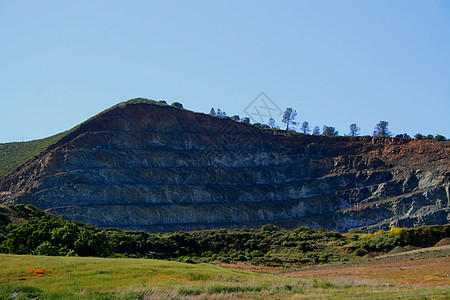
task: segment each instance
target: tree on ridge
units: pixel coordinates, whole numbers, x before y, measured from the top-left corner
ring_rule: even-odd
[[[289,130],[289,125],[292,124],[293,126],[298,125],[298,122],[295,122],[294,120],[297,115],[297,111],[291,108],[287,108],[284,113],[282,121],[284,123],[286,123],[286,131]]]
[[[384,121],[380,121],[376,126],[374,129],[373,136],[376,137],[389,137],[391,136],[391,132],[388,131],[388,128],[389,122]]]
[[[359,133],[360,129],[356,124],[357,123],[354,123],[350,125],[350,134],[348,135],[353,136],[357,136],[359,135],[358,131]]]

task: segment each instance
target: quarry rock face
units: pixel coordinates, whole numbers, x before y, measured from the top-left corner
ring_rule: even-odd
[[[305,135],[286,135],[283,131],[261,129],[231,120],[207,115],[169,106],[147,103],[123,104],[109,110],[83,123],[49,148],[0,181],[0,204],[31,204],[63,217],[102,226],[153,231],[193,230],[210,228],[257,227],[269,223],[288,228],[303,226],[341,230],[360,228],[371,230],[384,229],[395,226],[417,226],[427,224],[445,224],[450,222],[450,142],[439,142],[392,138],[354,137],[329,137]]]

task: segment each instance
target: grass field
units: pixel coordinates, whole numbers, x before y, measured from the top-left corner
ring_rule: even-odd
[[[0,299],[27,299],[31,298],[44,299],[187,299],[248,299],[313,298],[320,299],[327,298],[338,299],[373,298],[378,299],[411,295],[429,295],[425,299],[446,299],[442,292],[448,292],[448,286],[398,286],[390,284],[359,281],[355,282],[347,280],[331,280],[288,278],[216,267],[209,264],[191,264],[145,259],[99,258],[0,255]]]

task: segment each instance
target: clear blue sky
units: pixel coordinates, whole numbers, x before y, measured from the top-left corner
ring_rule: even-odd
[[[0,143],[41,138],[69,129],[99,112],[119,102],[138,97],[181,102],[187,109],[208,113],[211,107],[220,108],[230,115],[246,116],[244,110],[260,92],[265,92],[281,110],[292,107],[298,111],[297,121],[308,120],[312,126],[334,126],[342,134],[348,133],[349,124],[356,123],[361,127],[361,135],[370,134],[381,119],[390,122],[389,130],[395,133],[438,133],[450,138],[450,1],[399,0],[383,1],[172,1],[81,1],[26,1],[0,0]],[[278,126],[282,119],[276,118]]]

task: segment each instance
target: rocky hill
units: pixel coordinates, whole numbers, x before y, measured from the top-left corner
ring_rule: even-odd
[[[342,230],[361,228],[372,230],[394,226],[416,226],[426,224],[447,224],[450,219],[450,142],[421,141],[411,139],[360,137],[327,137],[295,134],[291,135],[275,130],[265,130],[231,120],[198,113],[148,100],[132,100],[112,107],[62,135],[53,144],[0,180],[0,204],[29,203],[63,217],[102,226],[157,231],[191,230],[224,227],[252,227],[270,223],[286,228],[305,226]]]

